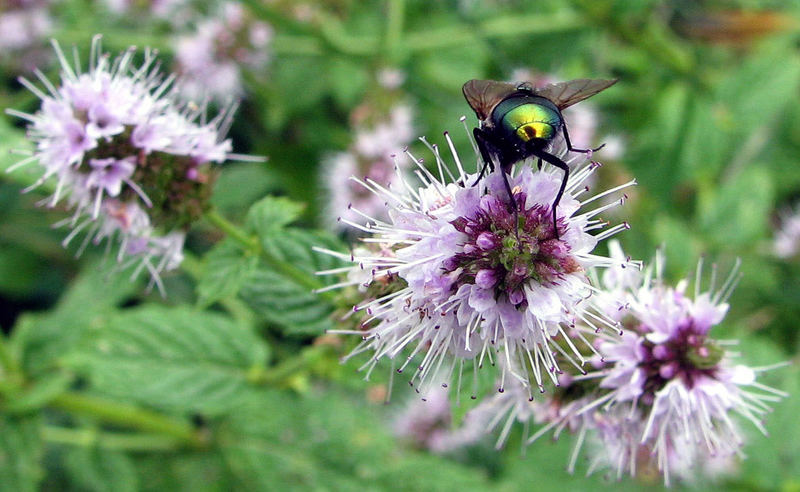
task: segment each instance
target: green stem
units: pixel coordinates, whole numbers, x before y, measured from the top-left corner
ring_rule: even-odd
[[[213,208],[205,214],[206,220],[243,246],[247,250],[253,253],[259,253],[261,248],[256,237],[249,234],[236,225],[229,221]]]
[[[299,357],[293,357],[273,367],[267,368],[260,366],[253,367],[248,375],[248,381],[254,384],[262,384],[278,386],[287,384],[292,377],[309,367],[309,365],[319,359],[330,348],[320,345],[313,345],[302,350]]]
[[[477,41],[481,38],[499,38],[535,34],[548,34],[579,29],[587,25],[577,14],[566,12],[549,15],[510,16],[497,17],[478,23],[475,27],[456,26],[446,27],[414,33],[407,33],[403,45],[410,51],[429,51],[449,47],[453,47]]]
[[[85,447],[98,447],[109,450],[150,452],[155,451],[175,451],[184,447],[184,443],[180,440],[172,437],[155,434],[128,434],[116,432],[101,432],[90,429],[75,429],[53,426],[44,426],[41,430],[42,437],[46,442]]]
[[[88,416],[107,423],[148,432],[157,433],[174,438],[191,447],[202,448],[207,446],[207,441],[187,420],[179,419],[141,408],[98,397],[72,392],[66,392],[50,401],[49,406],[64,411]]]
[[[405,0],[388,0],[388,8],[385,41],[385,50],[389,59],[395,61],[400,48],[403,31],[405,12]]]

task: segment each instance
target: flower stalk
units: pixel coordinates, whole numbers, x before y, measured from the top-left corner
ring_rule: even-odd
[[[106,399],[74,392],[65,392],[50,401],[49,407],[75,414],[83,415],[107,423],[151,433],[155,433],[176,439],[188,447],[202,449],[208,446],[208,438],[186,420],[167,416],[156,412]]]

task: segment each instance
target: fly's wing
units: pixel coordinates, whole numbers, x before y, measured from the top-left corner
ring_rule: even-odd
[[[556,83],[539,88],[533,89],[534,94],[545,98],[551,101],[560,109],[564,109],[604,90],[617,82],[617,79],[606,80],[604,79],[577,79],[569,81]]]
[[[477,80],[473,79],[465,83],[461,89],[467,101],[474,111],[480,120],[487,120],[493,109],[498,104],[510,94],[517,90],[516,86],[509,83],[486,80]]]

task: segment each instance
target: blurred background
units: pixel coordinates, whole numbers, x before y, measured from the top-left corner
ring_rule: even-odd
[[[772,1],[440,0],[193,2],[189,0],[21,0],[0,2],[0,106],[34,113],[40,101],[17,81],[18,76],[33,78],[34,66],[57,81],[58,68],[49,39],[87,56],[91,36],[102,33],[105,49],[115,54],[131,45],[158,48],[164,69],[180,74],[188,98],[207,100],[212,109],[240,101],[231,134],[236,152],[267,156],[267,162],[221,165],[212,201],[219,214],[241,224],[252,204],[270,194],[304,205],[295,228],[323,230],[342,245],[352,239],[336,220],[352,202],[368,209],[370,200],[347,177],[354,175],[389,181],[393,165],[390,155],[409,147],[415,156],[434,160],[417,136],[445,146],[443,132],[449,132],[467,163],[475,163],[461,116],[471,129],[478,122],[461,95],[461,84],[473,78],[543,83],[578,78],[619,78],[617,85],[564,112],[576,147],[607,146],[594,155],[603,165],[598,174],[598,190],[636,178],[639,184],[610,219],[631,224],[618,238],[631,256],[649,261],[659,245],[665,245],[668,278],[678,280],[692,271],[701,255],[725,272],[741,257],[743,277],[731,300],[731,309],[717,338],[738,338],[743,361],[755,365],[797,360],[800,290],[800,3]],[[135,370],[86,352],[85,344],[111,316],[146,308],[181,327],[198,314],[180,311],[198,303],[197,279],[208,265],[205,255],[224,236],[205,221],[191,229],[183,269],[166,276],[167,299],[122,276],[109,279],[98,270],[104,251],[88,251],[76,259],[75,248],[61,248],[64,230],[52,228],[65,211],[35,207],[45,191],[20,192],[38,176],[20,171],[0,174],[0,323],[26,376],[44,396],[20,410],[10,393],[1,393],[0,488],[11,490],[228,490],[232,489],[397,490],[523,490],[535,486],[567,490],[636,489],[661,484],[658,475],[615,481],[598,473],[587,478],[565,472],[572,439],[567,435],[522,449],[520,424],[503,450],[494,451],[495,435],[478,435],[445,449],[432,444],[437,433],[452,433],[470,404],[445,402],[437,410],[415,411],[416,395],[397,377],[390,403],[384,405],[389,368],[381,365],[366,382],[357,370],[363,360],[338,363],[358,340],[322,335],[325,323],[299,323],[276,314],[255,288],[204,304],[212,318],[226,312],[247,329],[274,379],[242,370],[234,375],[212,366],[204,383],[161,394],[155,385],[180,363],[156,361]],[[745,490],[800,490],[800,374],[795,364],[766,374],[764,382],[791,393],[767,420],[768,438],[748,428],[747,457],[732,474],[693,487]],[[174,418],[213,438],[213,445],[185,446],[152,435],[128,436],[130,424],[55,395],[66,389],[104,399],[106,408],[121,405]],[[23,123],[7,116],[0,122],[0,166],[7,168],[18,159],[7,150],[26,147]]]

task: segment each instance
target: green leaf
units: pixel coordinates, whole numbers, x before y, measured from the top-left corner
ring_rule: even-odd
[[[336,281],[328,276],[316,276],[314,272],[335,268],[342,265],[341,261],[331,256],[314,252],[311,247],[318,246],[335,250],[343,250],[339,241],[329,235],[294,229],[286,229],[277,234],[262,237],[263,246],[270,255],[277,260],[277,264],[267,264],[262,262],[259,267],[249,278],[240,295],[245,301],[265,318],[286,328],[288,333],[318,335],[333,327],[330,315],[334,308],[312,290]],[[281,265],[286,265],[297,275],[291,275],[284,269],[280,269]]]
[[[63,295],[54,309],[46,314],[27,314],[21,317],[12,333],[13,349],[22,353],[22,364],[28,373],[35,374],[58,365],[60,358],[71,351],[79,343],[91,325],[102,323],[103,317],[113,312],[119,304],[132,295],[138,289],[138,284],[129,280],[126,275],[109,275],[100,264],[91,264],[84,267],[82,272]]]
[[[64,460],[65,468],[77,490],[87,490],[97,492],[124,492],[128,491],[133,492],[139,490],[136,470],[131,460],[124,454],[114,451],[96,448],[70,448],[67,453]]]
[[[800,80],[800,60],[794,48],[795,40],[790,37],[777,39],[770,43],[764,43],[746,59],[739,69],[724,80],[717,91],[719,99],[725,104],[725,109],[729,112],[731,129],[747,135],[757,127],[770,121],[776,113],[788,104],[794,104]]]
[[[277,177],[268,170],[266,165],[262,163],[226,164],[214,184],[214,193],[211,198],[212,206],[226,216],[235,216],[241,214],[272,190],[277,187]]]
[[[217,313],[189,309],[182,307],[170,308],[152,305],[129,310],[109,320],[108,325],[98,328],[85,349],[67,360],[68,364],[87,376],[94,388],[111,396],[133,400],[156,407],[182,412],[199,412],[213,415],[223,413],[235,407],[251,387],[248,381],[249,371],[257,371],[265,365],[268,355],[267,344],[248,329]]]
[[[6,416],[0,416],[0,490],[7,491],[22,492],[38,490],[37,484],[44,475],[40,463],[43,453],[43,448],[40,436],[40,419],[36,417],[23,417],[17,418]]]
[[[219,300],[235,296],[244,284],[247,278],[256,268],[258,261],[257,257],[242,251],[238,244],[229,239],[215,246],[204,258],[204,270],[197,284],[198,302],[199,306],[207,306]]]
[[[366,405],[361,401],[334,391],[320,391],[302,396],[273,391],[261,395],[244,405],[221,424],[216,433],[221,449],[232,471],[239,479],[244,489],[253,490],[321,489],[342,490],[453,490],[466,489],[485,490],[488,484],[480,472],[440,458],[404,450],[390,436],[383,405]]]
[[[328,61],[328,72],[333,96],[339,105],[345,108],[354,106],[363,95],[368,83],[368,75],[363,65],[355,63],[345,58],[333,58]]]
[[[298,219],[304,209],[303,205],[283,197],[266,197],[253,205],[248,213],[246,221],[246,227],[262,238],[271,236],[282,228]]]
[[[767,229],[773,201],[773,188],[769,175],[763,168],[751,167],[743,170],[733,181],[726,183],[721,187],[708,190],[702,197],[699,213],[699,221],[709,240],[714,244],[725,249],[747,246],[756,242]]]
[[[135,457],[139,479],[143,490],[154,491],[217,492],[227,492],[235,489],[230,475],[220,453],[214,449],[209,451],[174,454],[169,455],[166,460],[162,454],[153,454]]]
[[[483,67],[489,55],[488,51],[475,37],[475,42],[468,42],[455,49],[436,50],[433,52],[421,54],[417,65],[421,75],[436,85],[450,89],[458,89],[466,81],[483,72]]]
[[[664,246],[667,259],[666,268],[676,279],[684,276],[695,267],[702,247],[694,238],[688,228],[687,224],[673,217],[663,215],[656,217],[653,226],[653,242]]]
[[[18,183],[26,186],[30,186],[40,178],[41,174],[31,170],[32,166],[27,166],[29,169],[22,168],[7,174],[8,169],[24,158],[11,150],[27,150],[31,149],[31,145],[26,138],[25,133],[12,127],[9,123],[8,118],[3,118],[0,122],[0,173],[10,179]]]

